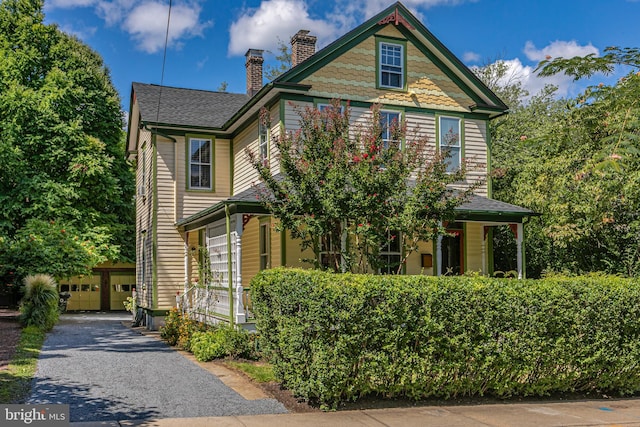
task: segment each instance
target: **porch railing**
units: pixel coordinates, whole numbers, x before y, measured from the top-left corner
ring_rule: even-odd
[[[208,324],[213,324],[230,321],[229,312],[229,292],[228,288],[210,285],[194,285],[189,288],[182,294],[176,296],[176,305],[181,312],[188,315],[192,319]],[[242,305],[244,312],[245,322],[251,322],[255,320],[252,310],[252,303],[250,293],[250,289],[243,289],[241,297]],[[234,291],[234,299],[238,298]]]

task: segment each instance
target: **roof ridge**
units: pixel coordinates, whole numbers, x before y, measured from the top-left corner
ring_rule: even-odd
[[[134,81],[132,85],[136,84],[139,85],[150,86],[160,88],[160,87],[164,88],[193,91],[211,93],[220,94],[235,95],[239,95],[247,97],[249,96],[245,93],[225,92],[204,89],[190,88],[181,87],[166,85],[162,85],[151,83],[136,82]]]

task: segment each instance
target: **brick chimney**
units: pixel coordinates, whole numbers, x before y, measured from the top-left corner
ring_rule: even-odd
[[[246,59],[246,74],[247,94],[252,97],[263,87],[263,65],[264,59],[262,55],[264,50],[253,49],[249,49],[245,55]]]
[[[317,37],[309,35],[309,30],[299,30],[291,39],[291,43],[292,49],[291,58],[292,68],[304,61],[315,53]]]

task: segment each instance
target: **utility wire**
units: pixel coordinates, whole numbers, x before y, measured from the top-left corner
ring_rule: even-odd
[[[169,33],[171,13],[172,7],[172,0],[169,0],[169,5],[167,22],[165,38],[162,66],[159,94],[157,106],[156,121],[157,126],[159,122],[159,116],[161,101],[165,70],[167,51]]]

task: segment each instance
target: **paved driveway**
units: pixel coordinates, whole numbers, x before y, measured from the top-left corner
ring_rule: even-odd
[[[139,334],[123,326],[120,322],[131,319],[127,314],[65,314],[47,338],[42,349],[31,395],[27,402],[34,404],[70,404],[70,421],[109,421],[154,418],[170,418],[283,413],[287,410],[275,399],[247,400],[223,384],[218,378],[188,360],[159,340]]]

